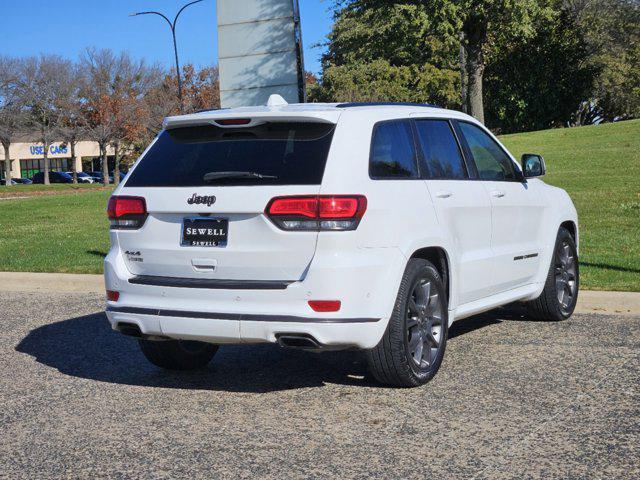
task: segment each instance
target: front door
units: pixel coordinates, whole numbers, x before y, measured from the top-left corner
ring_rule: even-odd
[[[544,210],[544,196],[537,188],[537,182],[527,182],[523,180],[514,162],[503,148],[483,129],[476,125],[465,122],[458,122],[459,128],[474,161],[480,181],[491,204],[492,210],[491,220],[492,224],[491,244],[494,260],[493,282],[495,291],[500,292],[531,283],[538,269],[541,256],[541,223]]]

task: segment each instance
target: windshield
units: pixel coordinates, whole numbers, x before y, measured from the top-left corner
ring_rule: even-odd
[[[267,123],[248,128],[222,128],[211,125],[179,128],[164,131],[131,174],[125,186],[133,187],[229,185],[317,185],[321,183],[335,125],[318,123],[283,123]]]

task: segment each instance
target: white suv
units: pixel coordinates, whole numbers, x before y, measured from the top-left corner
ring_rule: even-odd
[[[115,330],[138,337],[142,351],[152,363],[168,369],[190,369],[207,365],[221,344],[276,342],[284,346],[314,349],[364,348],[372,374],[382,383],[413,387],[426,382],[439,370],[451,322],[519,300],[536,319],[561,320],[571,316],[578,295],[577,214],[568,194],[535,178],[546,173],[541,156],[525,154],[522,169],[497,139],[473,118],[462,113],[423,105],[389,104],[288,104],[269,102],[276,105],[211,111],[167,118],[161,131],[108,201],[111,247],[105,262],[108,319]]]

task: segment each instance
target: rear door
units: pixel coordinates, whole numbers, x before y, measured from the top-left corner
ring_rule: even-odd
[[[491,205],[483,187],[478,181],[472,178],[473,172],[468,169],[451,123],[445,119],[415,119],[415,125],[422,158],[425,180],[440,222],[455,248],[451,262],[458,267],[453,272],[453,282],[458,293],[458,304],[464,304],[481,298],[491,293],[492,278],[491,225]]]
[[[491,242],[494,259],[494,287],[499,293],[531,282],[538,271],[539,263],[542,255],[540,237],[543,231],[541,227],[545,206],[544,195],[532,184],[522,180],[512,160],[505,150],[481,127],[467,122],[458,122],[461,133],[474,160],[480,180],[492,204],[492,235]]]
[[[132,172],[118,195],[139,196],[145,198],[148,214],[145,225],[140,230],[118,231],[118,242],[128,269],[133,275],[239,280],[297,280],[302,277],[314,254],[317,232],[286,232],[281,230],[264,215],[265,208],[273,197],[288,195],[315,194],[319,191],[335,125],[321,122],[263,121],[254,119],[244,124],[228,122],[224,125],[213,124],[175,128],[163,131]]]

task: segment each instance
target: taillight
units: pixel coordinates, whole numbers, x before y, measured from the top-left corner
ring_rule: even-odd
[[[313,196],[302,196],[276,197],[269,202],[265,211],[266,215],[280,228],[284,230],[305,231],[336,231],[355,230],[366,210],[367,203],[365,195],[315,195]]]
[[[139,229],[144,224],[147,217],[146,203],[144,198],[140,197],[122,196],[112,196],[109,200],[107,210],[111,229]]]
[[[107,300],[110,301],[117,302],[119,299],[119,292],[117,291],[107,290],[106,293]]]
[[[308,305],[316,312],[336,312],[340,310],[341,305],[341,301],[337,300],[309,300]]]

